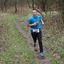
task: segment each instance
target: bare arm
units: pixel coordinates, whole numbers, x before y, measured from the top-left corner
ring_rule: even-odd
[[[44,22],[41,18],[41,23],[44,27]]]

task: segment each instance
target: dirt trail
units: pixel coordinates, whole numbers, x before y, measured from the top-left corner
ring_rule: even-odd
[[[22,24],[24,24],[23,22],[21,25],[17,22],[15,22],[16,26],[16,27],[20,33],[25,39],[27,42],[29,47],[33,52],[35,57],[36,63],[37,64],[49,64],[49,59],[47,57],[44,59],[40,59],[38,56],[39,52],[36,52],[34,51],[33,42],[29,33],[26,33],[21,27]],[[38,46],[37,47],[38,49]]]

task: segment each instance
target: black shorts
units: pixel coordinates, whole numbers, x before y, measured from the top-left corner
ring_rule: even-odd
[[[42,40],[42,32],[41,29],[39,33],[31,33],[32,37],[35,43],[37,39]]]

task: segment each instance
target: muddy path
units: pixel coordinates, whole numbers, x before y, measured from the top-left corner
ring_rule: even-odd
[[[36,62],[35,60],[36,64],[49,64],[49,59],[47,57],[44,59],[39,58],[39,51],[36,52],[34,51],[34,47],[33,47],[33,41],[30,35],[29,31],[27,34],[26,31],[25,31],[22,29],[21,25],[25,24],[22,22],[22,24],[19,24],[17,21],[15,23],[16,24],[16,27],[21,35],[24,37],[25,40],[27,41],[29,47],[33,52],[34,54]],[[37,45],[37,48],[39,50],[39,46]],[[37,44],[39,44],[37,43]]]

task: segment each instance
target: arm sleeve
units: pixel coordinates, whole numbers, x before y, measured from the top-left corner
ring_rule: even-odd
[[[31,20],[29,18],[27,24],[31,24]]]
[[[42,17],[40,15],[39,18],[41,22]]]

